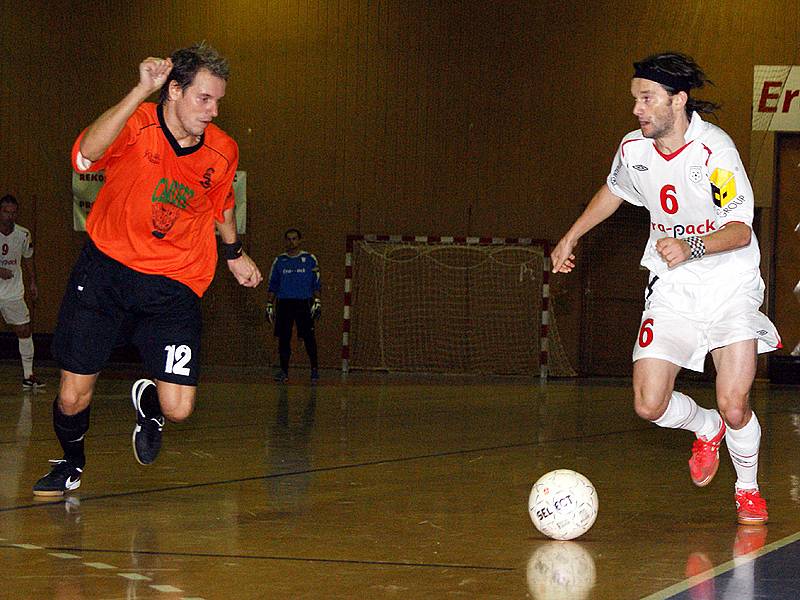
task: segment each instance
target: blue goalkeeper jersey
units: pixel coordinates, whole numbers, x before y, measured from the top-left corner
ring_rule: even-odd
[[[316,257],[312,254],[302,250],[297,256],[290,256],[285,253],[277,256],[273,262],[269,278],[268,291],[274,293],[277,299],[307,299],[312,297],[315,291],[321,290],[319,267]]]

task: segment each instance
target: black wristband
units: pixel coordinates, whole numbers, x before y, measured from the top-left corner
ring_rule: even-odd
[[[221,251],[222,257],[228,260],[233,260],[237,259],[242,256],[243,251],[242,248],[242,242],[239,240],[229,244],[227,243],[221,243]]]
[[[696,260],[701,258],[705,255],[706,251],[704,241],[699,237],[696,236],[686,237],[685,240],[690,248],[691,252],[690,256],[690,260]]]

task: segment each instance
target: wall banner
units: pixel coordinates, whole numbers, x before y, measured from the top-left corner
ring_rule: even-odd
[[[73,214],[73,227],[75,231],[85,231],[86,218],[97,195],[104,182],[104,172],[96,172],[80,173],[73,171],[72,178],[73,204],[72,208]],[[235,210],[238,234],[246,233],[246,216],[247,212],[246,191],[246,171],[236,171],[233,183],[233,190],[235,198]]]
[[[790,66],[754,65],[754,76],[752,120],[752,130],[771,131],[800,131],[800,65]]]

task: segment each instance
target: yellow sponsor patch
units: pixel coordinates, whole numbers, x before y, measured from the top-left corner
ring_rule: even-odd
[[[732,172],[718,168],[715,169],[710,177],[710,181],[712,189],[713,201],[716,206],[723,207],[731,200],[736,197],[736,187],[734,174]]]

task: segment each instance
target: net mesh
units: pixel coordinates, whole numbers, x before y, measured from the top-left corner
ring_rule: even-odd
[[[352,302],[350,332],[350,368],[432,372],[533,375],[540,372],[541,330],[544,253],[542,246],[501,244],[486,245],[418,242],[390,242],[358,240],[354,243],[352,265]],[[549,327],[549,375],[574,376],[557,333],[551,304]]]

